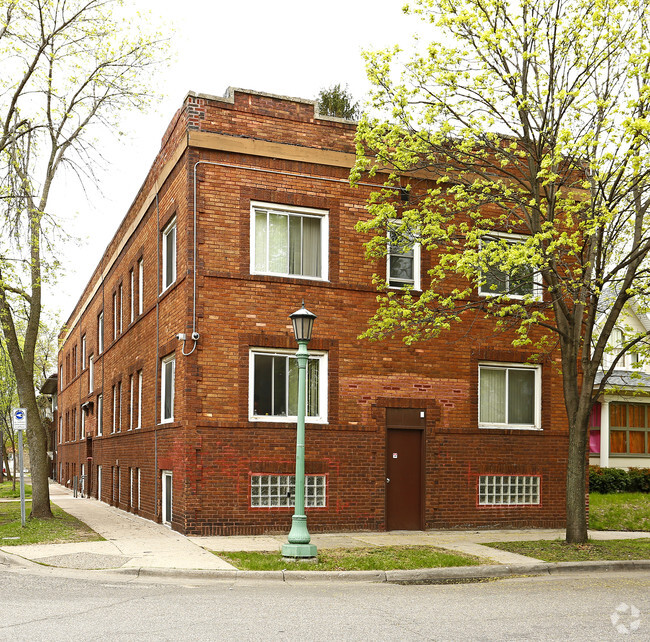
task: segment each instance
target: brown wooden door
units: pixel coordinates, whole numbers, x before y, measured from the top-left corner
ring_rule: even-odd
[[[419,429],[392,429],[387,426],[386,505],[386,524],[388,530],[422,530],[422,439],[423,431]]]

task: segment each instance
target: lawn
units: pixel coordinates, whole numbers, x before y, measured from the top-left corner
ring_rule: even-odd
[[[650,539],[645,539],[600,541],[590,540],[585,544],[568,544],[561,540],[554,540],[507,542],[498,542],[485,544],[494,548],[535,558],[548,562],[581,561],[601,561],[650,559]]]
[[[284,560],[279,552],[216,552],[214,553],[240,570],[278,570],[343,571],[412,569],[434,568],[478,565],[486,561],[467,554],[452,553],[430,546],[387,546],[385,547],[342,549],[323,549],[318,552],[318,562],[293,562]]]
[[[592,492],[590,496],[589,517],[589,528],[595,530],[613,530],[650,531],[650,493],[617,493],[603,494]]]
[[[11,498],[20,498],[20,484],[19,480],[16,480],[16,489],[14,493],[13,488],[13,481],[5,481],[0,484],[0,499]],[[31,485],[25,484],[25,498],[31,497]]]
[[[20,501],[16,502],[0,502],[0,547],[16,545],[43,543],[55,543],[102,540],[104,539],[86,525],[52,504],[53,520],[35,520],[29,519],[29,504],[26,505],[26,525],[23,529],[21,524]]]

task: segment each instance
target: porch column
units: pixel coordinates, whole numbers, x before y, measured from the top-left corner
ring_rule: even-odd
[[[601,400],[600,433],[600,467],[609,467],[609,450],[610,446],[609,433],[609,401]]]

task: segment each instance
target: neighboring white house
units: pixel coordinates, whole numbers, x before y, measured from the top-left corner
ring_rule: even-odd
[[[599,399],[592,412],[589,442],[590,450],[589,464],[604,467],[628,468],[633,467],[650,468],[650,365],[636,353],[631,351],[620,360],[604,388],[600,390]],[[650,316],[630,306],[621,316],[619,325],[613,330],[610,341],[612,352],[604,358],[604,368],[609,368],[620,348],[633,336],[650,331]],[[604,376],[601,372],[596,379],[596,387]]]

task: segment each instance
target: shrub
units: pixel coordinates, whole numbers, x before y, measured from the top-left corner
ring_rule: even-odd
[[[608,493],[623,492],[650,492],[650,468],[631,468],[627,470],[615,468],[602,468],[598,466],[589,466],[589,488],[590,492]]]

